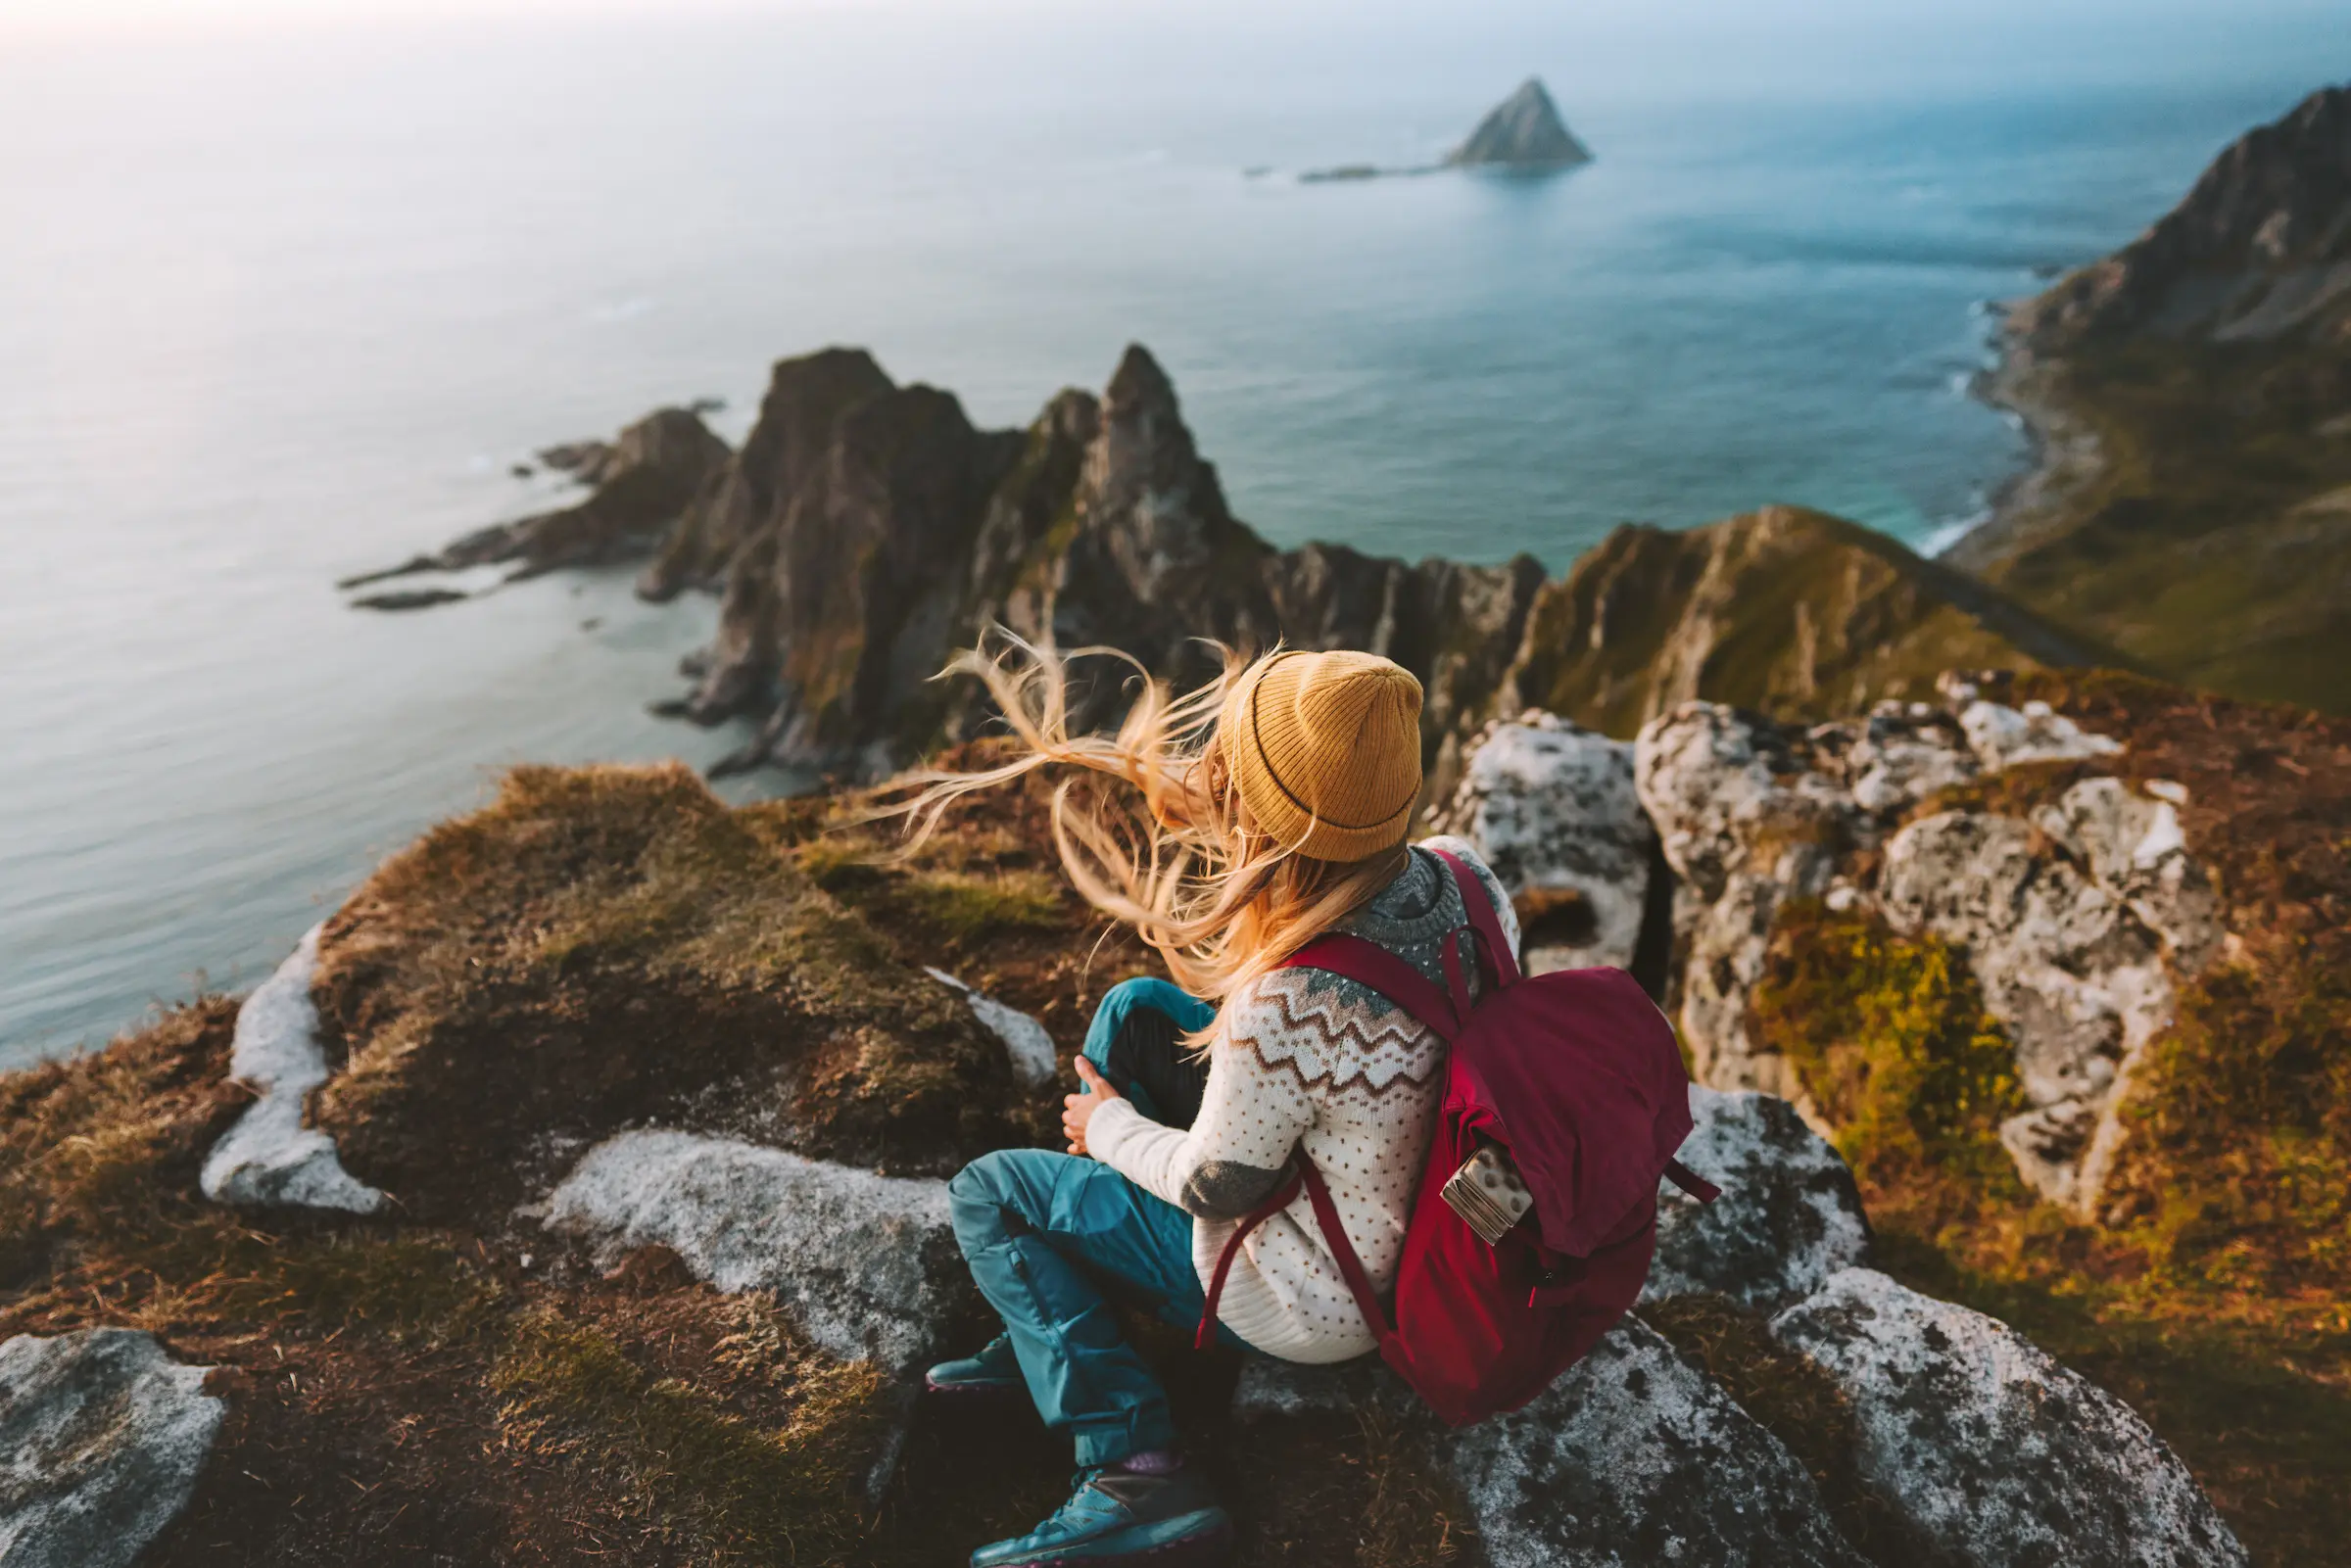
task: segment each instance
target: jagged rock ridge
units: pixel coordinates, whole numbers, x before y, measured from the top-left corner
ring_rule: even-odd
[[[690,666],[693,688],[665,710],[707,724],[747,715],[757,734],[721,771],[771,762],[873,778],[984,723],[975,688],[931,682],[949,656],[1000,625],[1032,641],[1115,647],[1181,684],[1212,672],[1204,635],[1237,646],[1359,647],[1392,656],[1421,679],[1433,800],[1453,790],[1462,748],[1487,719],[1537,707],[1621,738],[1678,701],[1701,695],[1820,718],[1885,694],[1921,695],[1943,668],[2112,662],[2096,643],[2065,634],[1996,594],[1857,525],[1799,508],[1773,507],[1685,532],[1621,527],[1557,581],[1524,554],[1499,566],[1381,558],[1328,543],[1276,550],[1230,511],[1214,466],[1199,453],[1164,369],[1140,347],[1129,349],[1102,395],[1064,390],[1024,432],[979,431],[948,393],[897,385],[862,351],[837,349],[777,363],[756,424],[742,449],[700,478],[657,546],[642,532],[627,536],[649,560],[639,587],[649,598],[713,589],[723,601],[715,640]],[[1115,712],[1125,672],[1114,670],[1080,712],[1094,721]],[[624,442],[600,471],[625,482]]]
[[[1376,558],[1337,546],[1276,551],[1230,512],[1213,466],[1199,455],[1163,369],[1140,347],[1129,349],[1102,397],[1064,391],[1024,433],[976,431],[950,396],[926,388],[895,389],[866,356],[842,350],[778,363],[758,425],[708,501],[685,518],[643,585],[656,596],[693,583],[724,582],[720,630],[678,712],[703,723],[747,713],[760,722],[758,738],[733,765],[777,760],[878,775],[979,722],[972,692],[928,684],[949,655],[995,625],[1065,647],[1112,645],[1183,684],[1212,673],[1203,636],[1237,645],[1364,646],[1399,659],[1427,686],[1432,736],[1483,704],[1515,647],[1541,569],[1527,556],[1496,568]],[[1089,718],[1106,716],[1119,697],[1115,679],[1097,692]]]

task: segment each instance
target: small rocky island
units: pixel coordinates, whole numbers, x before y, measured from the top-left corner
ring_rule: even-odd
[[[1359,181],[1393,175],[1428,174],[1447,168],[1478,168],[1516,173],[1550,173],[1594,162],[1590,150],[1567,128],[1558,107],[1539,77],[1530,77],[1481,119],[1470,135],[1436,165],[1392,168],[1363,162],[1307,171],[1299,177],[1305,183]]]
[[[1446,158],[1447,166],[1536,171],[1569,167],[1593,162],[1592,153],[1566,126],[1553,99],[1539,77],[1530,77],[1483,119],[1467,139]]]

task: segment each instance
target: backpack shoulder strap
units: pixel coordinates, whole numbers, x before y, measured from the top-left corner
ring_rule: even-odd
[[[1355,981],[1383,996],[1450,1042],[1459,1032],[1462,1021],[1443,990],[1400,958],[1364,937],[1344,932],[1329,932],[1309,942],[1278,967],[1318,969]]]
[[[1521,978],[1516,956],[1505,934],[1497,911],[1485,883],[1465,862],[1445,850],[1430,850],[1450,870],[1458,885],[1471,928],[1477,933],[1480,952],[1487,958],[1496,987],[1508,987]]]

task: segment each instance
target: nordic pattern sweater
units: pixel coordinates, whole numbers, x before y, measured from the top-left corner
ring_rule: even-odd
[[[1188,1131],[1162,1126],[1123,1100],[1106,1101],[1092,1116],[1086,1138],[1092,1156],[1194,1216],[1193,1262],[1205,1287],[1237,1221],[1277,1186],[1293,1150],[1302,1146],[1323,1174],[1350,1240],[1375,1288],[1385,1293],[1394,1281],[1443,1085],[1446,1042],[1385,998],[1351,980],[1312,969],[1275,970],[1233,994],[1219,1015],[1202,1110]],[[1220,1303],[1220,1318],[1252,1347],[1286,1360],[1328,1363],[1367,1354],[1377,1346],[1319,1231],[1304,1194],[1245,1239]],[[1477,872],[1514,948],[1519,937],[1514,913],[1491,872],[1464,841],[1449,836],[1429,839],[1389,885],[1340,927],[1385,947],[1443,987],[1442,940],[1466,922],[1460,888],[1428,847],[1451,851]]]

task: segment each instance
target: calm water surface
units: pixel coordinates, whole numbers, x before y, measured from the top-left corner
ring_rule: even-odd
[[[2018,435],[1961,393],[1985,347],[1983,304],[2114,246],[2171,203],[2220,143],[2288,106],[2324,74],[2149,65],[2143,79],[1738,95],[1579,62],[1574,51],[1268,46],[1229,71],[1098,25],[1047,39],[1005,26],[912,39],[837,19],[820,24],[320,32],[138,46],[57,41],[0,51],[0,1068],[98,1039],[199,983],[249,986],[383,854],[483,791],[514,760],[712,758],[737,740],[647,717],[714,618],[708,601],[643,606],[620,576],[558,577],[414,617],[350,612],[330,584],[556,494],[506,470],[542,443],[605,432],[660,402],[720,395],[739,437],[773,357],[838,342],[870,345],[895,376],[950,387],[982,421],[1021,423],[1061,384],[1099,385],[1129,339],[1161,356],[1239,511],[1272,539],[1492,561],[1527,549],[1557,572],[1619,520],[1688,525],[1776,499],[1839,510],[1925,547],[1948,538],[2022,455]],[[1424,161],[1529,69],[1542,69],[1599,164],[1550,181],[1457,176],[1302,187],[1294,171],[1338,161]]]

